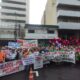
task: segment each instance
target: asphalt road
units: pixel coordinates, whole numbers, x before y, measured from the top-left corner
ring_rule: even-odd
[[[44,69],[39,71],[40,75],[37,79],[38,80],[80,80],[80,65],[66,64],[56,64],[58,65],[51,64],[53,65],[49,65],[48,67],[42,68]]]
[[[43,69],[39,69],[38,71],[39,73],[39,77],[35,77],[35,79],[33,80],[80,80],[80,63],[79,63],[76,65],[64,63],[60,64],[56,64],[52,63],[50,65],[46,66],[45,65]],[[3,77],[0,78],[0,80],[29,80],[27,79],[28,75],[27,73],[25,70],[20,72],[7,76]]]

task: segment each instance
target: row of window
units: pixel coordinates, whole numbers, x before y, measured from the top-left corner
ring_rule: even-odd
[[[54,30],[47,30],[47,33],[52,34],[54,34]],[[35,33],[35,30],[28,30],[28,33]]]
[[[5,19],[1,19],[2,22],[10,22],[14,23],[17,22],[21,23],[25,23],[25,20],[17,20]]]
[[[14,7],[2,6],[2,9],[7,9],[20,11],[26,11],[26,8],[20,8]]]
[[[57,8],[57,10],[65,10],[76,11],[80,11],[80,6],[77,6],[67,5],[61,4],[63,5],[58,5]]]
[[[26,17],[26,14],[22,14],[14,13],[7,13],[1,12],[2,15],[12,16],[19,17],[17,16],[22,17]]]
[[[62,17],[58,17],[58,23],[60,21],[67,22],[71,22],[80,23],[80,17],[70,17],[60,16]]]

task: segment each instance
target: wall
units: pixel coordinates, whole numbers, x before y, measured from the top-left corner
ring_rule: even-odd
[[[46,6],[43,17],[42,18],[42,23],[41,21],[42,24],[51,25],[57,25],[57,17],[56,4],[56,0],[48,0],[48,1],[46,5]],[[44,24],[44,22],[45,22],[45,23]]]

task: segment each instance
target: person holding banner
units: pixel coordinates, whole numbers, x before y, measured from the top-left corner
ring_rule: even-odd
[[[17,51],[17,59],[21,59],[23,56],[23,49],[22,48],[18,48]]]
[[[5,62],[5,54],[1,49],[0,51],[0,63],[1,63]]]
[[[39,50],[36,46],[36,48],[34,48],[34,50],[33,54],[35,55],[39,55]]]
[[[17,54],[16,49],[10,48],[9,47],[8,52],[6,55],[6,60],[9,61],[16,60],[16,58]]]
[[[29,54],[29,50],[27,49],[26,48],[23,52],[23,57],[26,58]]]

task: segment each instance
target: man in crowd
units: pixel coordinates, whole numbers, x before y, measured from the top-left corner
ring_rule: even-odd
[[[5,54],[1,48],[0,50],[0,63],[6,62],[5,61]]]

